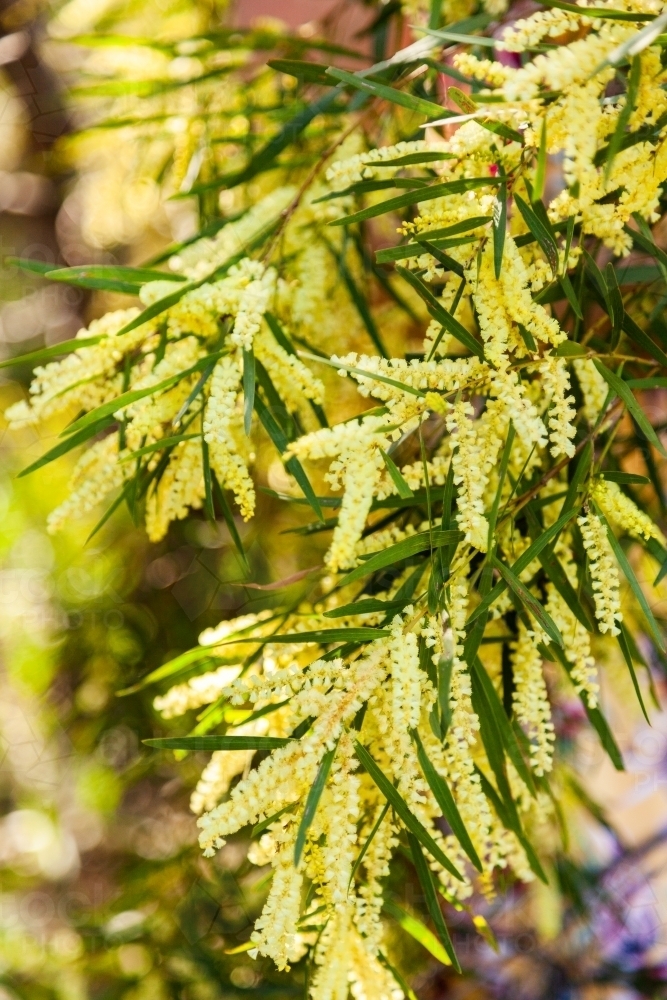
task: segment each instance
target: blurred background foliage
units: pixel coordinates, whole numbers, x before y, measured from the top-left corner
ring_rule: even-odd
[[[219,997],[302,997],[308,971],[303,962],[281,975],[267,962],[251,962],[241,949],[263,900],[263,874],[247,864],[243,840],[232,840],[212,861],[201,858],[188,799],[203,761],[147,753],[139,741],[161,731],[148,691],[119,699],[117,692],[196,642],[199,633],[219,619],[272,605],[272,592],[229,583],[243,576],[227,526],[194,519],[172,526],[168,540],[153,546],[121,511],[85,544],[85,525],[51,538],[43,532],[47,512],[64,496],[71,463],[60,461],[38,476],[15,479],[27,456],[44,451],[44,437],[27,431],[3,437],[0,482],[0,998],[35,1000],[212,1000]],[[381,59],[405,31],[397,3],[308,1],[224,4],[191,0],[70,0],[65,4],[12,0],[0,5],[0,251],[65,264],[151,261],[242,207],[191,187],[223,169],[231,174],[299,107],[294,78],[263,70],[266,58],[299,57],[322,40]],[[393,870],[391,959],[422,1000],[444,997],[583,998],[665,996],[667,890],[663,876],[667,727],[655,713],[652,730],[620,704],[609,707],[630,766],[625,776],[612,775],[574,704],[558,721],[561,741],[583,776],[568,807],[576,860],[557,864],[550,886],[508,887],[494,901],[476,904],[488,921],[480,937],[464,910],[449,915],[465,977],[452,977],[411,934],[409,868]],[[90,319],[127,302],[125,297],[44,283],[7,266],[0,273],[0,351],[4,358],[71,337]],[[260,494],[259,516],[241,530],[256,581],[282,580],[314,564],[324,548],[317,535],[268,548],[260,527],[270,518],[273,539],[301,524],[299,510]],[[20,396],[30,372],[6,368],[0,389],[2,408]],[[259,481],[280,490],[282,467],[269,448],[258,460]],[[309,137],[327,147],[327,119],[312,122]],[[94,34],[134,39],[133,44],[98,45]],[[263,194],[260,178],[244,189],[250,199]],[[665,696],[659,668],[653,680]],[[352,308],[347,322],[361,322]]]

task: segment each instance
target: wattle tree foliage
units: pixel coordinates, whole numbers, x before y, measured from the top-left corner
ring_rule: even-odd
[[[82,449],[69,497],[49,518],[50,531],[104,503],[96,532],[123,503],[155,542],[167,537],[171,522],[193,516],[224,522],[238,551],[239,573],[252,583],[238,521],[253,519],[257,497],[255,454],[270,445],[280,466],[279,501],[309,513],[294,533],[272,543],[312,548],[311,571],[272,584],[273,606],[204,631],[199,644],[132,686],[160,685],[154,706],[165,720],[185,717],[177,734],[147,741],[160,749],[212,751],[191,800],[206,857],[241,830],[251,834],[250,863],[270,867],[267,900],[246,948],[285,969],[305,959],[312,1000],[413,996],[387,955],[385,913],[389,913],[443,962],[460,969],[441,903],[469,909],[481,934],[490,934],[473,901],[510,879],[548,882],[579,789],[553,720],[559,704],[576,691],[590,726],[617,770],[625,766],[599,691],[626,672],[643,714],[649,714],[650,665],[665,655],[662,623],[652,612],[667,566],[661,462],[665,455],[655,401],[667,386],[667,255],[660,245],[667,176],[667,16],[653,0],[581,5],[551,0],[520,20],[501,4],[434,3],[428,9],[379,8],[376,41],[402,16],[415,40],[372,64],[343,47],[266,27],[206,30],[178,42],[99,34],[77,42],[117,53],[114,73],[77,90],[86,116],[77,151],[85,164],[86,143],[124,143],[89,180],[88,234],[101,246],[123,239],[154,210],[151,192],[198,204],[198,231],[140,266],[18,264],[53,281],[136,296],[138,303],[96,319],[75,338],[24,358],[36,366],[29,396],[6,413],[14,428],[63,416],[61,440],[24,472],[37,471],[74,448]],[[420,914],[408,915],[383,896],[393,858],[408,866],[421,885]],[[266,538],[282,526],[263,523]]]

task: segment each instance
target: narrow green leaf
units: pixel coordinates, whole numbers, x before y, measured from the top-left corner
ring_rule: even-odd
[[[359,760],[386,799],[391,805],[394,811],[408,831],[412,833],[440,865],[456,878],[462,881],[462,876],[440,848],[431,835],[416,817],[412,813],[399,792],[378,766],[368,751],[359,741],[355,741],[355,752]]]
[[[483,347],[436,298],[430,289],[422,279],[411,271],[398,265],[396,270],[414,289],[426,303],[430,314],[453,336],[463,344],[474,354],[483,360]]]
[[[382,449],[380,449],[384,462],[400,497],[405,499],[414,497],[414,494],[390,456]]]
[[[656,15],[642,12],[633,12],[602,7],[583,7],[577,4],[565,2],[565,0],[541,0],[543,6],[567,11],[581,17],[585,17],[634,22],[644,22],[652,20]]]
[[[245,433],[248,437],[251,431],[255,394],[255,356],[252,348],[249,350],[243,348],[243,381],[244,403],[244,427]]]
[[[275,634],[268,637],[259,638],[251,636],[230,639],[218,645],[229,645],[241,642],[266,643],[313,643],[328,644],[338,642],[365,642],[387,637],[391,634],[391,630],[367,627],[357,627],[355,628],[337,628],[307,631],[287,634]]]
[[[625,102],[619,113],[614,131],[607,147],[607,151],[604,175],[605,186],[614,160],[620,150],[625,131],[636,102],[641,72],[641,58],[636,54],[632,59],[628,81]]]
[[[558,271],[558,249],[550,227],[548,228],[532,206],[528,205],[519,195],[515,193],[514,200],[528,228],[539,244],[551,266],[553,276],[555,277]]]
[[[466,853],[477,870],[482,872],[483,868],[482,864],[466,829],[452,794],[445,780],[436,770],[427,755],[417,731],[411,729],[411,736],[417,747],[418,759],[424,775],[444,817]]]
[[[501,459],[498,478],[498,484],[490,513],[488,519],[489,524],[488,533],[488,542],[487,549],[491,550],[494,537],[501,496],[515,435],[515,429],[513,423],[510,423]]]
[[[122,462],[131,461],[135,461],[145,455],[172,448],[185,441],[200,437],[200,433],[187,433],[163,438],[149,445],[143,447],[120,458],[118,460]]]
[[[565,271],[558,279],[561,287],[565,294],[569,304],[578,320],[583,320],[583,313],[577,296],[568,274]],[[571,348],[574,347],[578,348],[579,356],[586,353],[584,349],[570,341],[565,341],[558,347],[560,348],[566,345]],[[559,356],[567,356],[561,352]]]
[[[380,812],[377,820],[373,827],[353,865],[348,885],[348,891],[358,870],[362,863],[365,856],[387,813],[390,807],[388,800]]]
[[[321,64],[301,60],[291,59],[273,59],[268,61],[267,65],[278,72],[295,77],[305,82],[328,86],[334,86],[333,82],[327,74],[327,67]]]
[[[301,821],[296,836],[294,850],[294,865],[298,867],[306,840],[307,833],[313,820],[331,768],[336,751],[336,746],[325,753],[318,768],[314,783],[310,789],[307,797]]]
[[[643,612],[654,640],[661,652],[666,653],[663,639],[647,600],[623,549],[598,506],[591,500],[591,505],[606,528],[608,538],[617,560],[630,586],[637,601]]]
[[[105,417],[100,420],[86,427],[62,441],[30,465],[19,472],[17,478],[23,477],[39,469],[88,440],[93,436],[113,425],[114,421],[109,417]]]
[[[543,606],[530,592],[517,576],[503,563],[495,556],[492,563],[499,571],[509,586],[516,595],[521,603],[529,610],[540,626],[554,642],[563,647],[563,639],[555,623]]]
[[[123,409],[129,405],[145,397],[165,390],[209,365],[212,357],[219,357],[222,352],[217,352],[216,355],[203,358],[190,368],[167,378],[156,384],[147,388],[128,391],[88,412],[65,428],[60,436],[65,437],[78,432]]]
[[[142,741],[145,745],[159,749],[167,749],[197,751],[237,750],[273,750],[285,746],[294,741],[290,738],[285,738],[261,736],[237,736],[206,735],[202,736],[171,737],[146,739]]]
[[[615,269],[611,261],[608,263],[605,269],[605,274],[610,312],[610,317],[612,326],[611,333],[611,345],[613,351],[618,345],[623,324],[624,310],[623,300],[619,286]]]
[[[533,200],[541,200],[543,194],[546,175],[547,153],[547,124],[545,115],[542,120],[542,125],[540,135],[540,140],[533,190]]]
[[[341,69],[330,67],[327,71],[327,75],[345,84],[367,92],[376,97],[383,99],[430,118],[441,117],[445,109],[439,105],[396,89],[356,75]]]
[[[54,263],[18,257],[9,255],[3,258],[3,264],[7,267],[17,267],[25,271],[43,276],[58,267]]]
[[[421,236],[431,241],[436,239],[453,237],[461,233],[469,232],[470,230],[478,228],[493,221],[493,216],[474,216],[447,227],[430,230],[425,230],[420,233]]]
[[[500,185],[494,206],[493,219],[493,249],[495,278],[499,279],[501,273],[507,225],[507,184],[505,182]]]
[[[586,690],[580,690],[579,696],[589,721],[598,734],[600,741],[616,770],[621,771],[625,770],[623,759],[620,751],[605,717],[599,708],[590,706]],[[548,649],[542,646],[543,655],[552,660],[558,660],[572,680],[572,665],[562,649],[552,644]]]
[[[400,927],[423,947],[435,958],[444,965],[451,966],[451,959],[435,934],[419,919],[406,911],[391,900],[384,900],[382,909],[397,922]]]
[[[515,735],[503,705],[493,684],[486,670],[476,655],[471,662],[470,671],[473,682],[477,682],[484,693],[485,700],[498,734],[503,750],[511,761],[530,793],[535,797],[536,791],[533,776],[523,756]]]
[[[498,185],[499,181],[492,177],[483,177],[479,178],[466,178],[445,182],[412,192],[408,192],[404,194],[364,209],[349,216],[330,222],[329,225],[350,225],[400,209],[452,194],[458,194],[481,187]]]
[[[655,431],[627,385],[619,376],[612,372],[598,359],[594,359],[594,363],[598,371],[607,382],[613,391],[619,396],[646,436],[663,457],[667,458],[667,454]]]
[[[373,372],[347,365],[341,362],[305,352],[299,351],[299,356],[315,362],[327,365],[333,368],[364,377],[375,381],[379,381],[399,389],[409,394],[421,397],[425,397],[425,392],[394,379],[379,375]],[[357,420],[356,416],[351,419]],[[361,414],[362,417],[367,414]]]
[[[626,484],[635,484],[642,485],[650,483],[650,479],[644,476],[637,474],[620,471],[603,471],[600,476],[607,481]]]
[[[346,617],[355,615],[382,612],[389,614],[394,613],[398,613],[413,599],[410,597],[403,600],[391,600],[385,601],[374,598],[368,598],[336,608],[323,613],[323,617],[332,618]]]
[[[574,588],[571,584],[560,562],[550,546],[548,546],[538,553],[538,559],[555,588],[577,619],[589,632],[593,633],[595,629],[584,609]],[[528,504],[525,509],[531,535],[535,538],[539,536],[543,529],[536,515],[532,504]]]
[[[635,692],[643,714],[648,724],[651,725],[641,692],[636,674],[628,641],[626,628],[622,621],[619,624],[620,631],[617,637],[618,643],[629,671]]]
[[[336,259],[342,276],[353,303],[365,326],[370,339],[376,349],[383,358],[389,357],[368,304],[366,296],[361,292],[347,266],[343,254],[339,254],[331,247],[329,248]]]
[[[450,159],[457,159],[456,155],[445,151],[424,151],[401,155],[392,159],[388,159],[374,162],[373,167],[374,170],[380,167],[395,167],[420,164],[424,163],[439,162]]]
[[[419,840],[415,835],[408,831],[408,840],[415,867],[425,898],[427,908],[437,932],[437,936],[449,957],[451,965],[460,973],[461,969],[441,910],[433,874],[424,856]]]
[[[261,835],[268,827],[285,813],[294,811],[296,807],[297,803],[291,803],[278,811],[274,814],[261,821],[254,826],[251,832],[251,836],[254,840]]]
[[[240,556],[245,571],[249,573],[249,566],[246,553],[235,522],[232,511],[220,485],[214,471],[211,470],[212,485],[214,497],[222,513],[231,537]]]
[[[212,522],[215,520],[215,513],[213,497],[212,478],[212,472],[210,462],[209,448],[202,429],[201,438],[202,468],[204,483],[204,509],[207,519]]]
[[[435,547],[457,543],[463,535],[457,530],[435,530],[431,532],[424,532],[411,535],[399,542],[379,552],[373,554],[359,566],[346,575],[340,582],[340,586],[346,586],[353,582],[379,570],[403,561],[419,553]]]
[[[135,287],[135,295],[137,288],[148,282],[157,281],[169,281],[180,283],[188,281],[183,275],[168,271],[161,271],[149,268],[113,265],[84,265],[80,266],[61,268],[53,268],[45,272],[45,276],[50,280],[88,287],[99,288],[111,287],[118,283]]]
[[[464,278],[464,272],[463,268],[456,260],[439,249],[436,245],[421,237],[416,238],[417,243],[433,256],[438,262],[444,266],[446,270],[449,270],[456,274],[460,277]]]
[[[503,800],[484,773],[476,764],[475,771],[479,778],[483,792],[492,804],[499,818],[505,827],[515,833],[524,850],[531,869],[544,884],[548,884],[548,880],[535,851],[525,834],[521,825],[514,803],[510,800]]]
[[[567,507],[557,521],[538,538],[516,561],[512,567],[512,573],[518,577],[523,570],[538,556],[541,551],[555,539],[574,516],[579,508]],[[469,625],[492,605],[504,591],[507,585],[505,581],[501,580],[495,585],[469,617],[466,624]]]
[[[106,339],[103,335],[99,336],[63,341],[55,345],[0,361],[0,369],[24,364],[33,367],[58,356],[69,354],[81,348],[97,344]]]

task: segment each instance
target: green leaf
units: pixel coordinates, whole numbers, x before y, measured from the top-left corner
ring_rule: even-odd
[[[541,551],[557,537],[566,525],[572,519],[579,508],[569,507],[561,514],[558,520],[535,541],[529,547],[512,566],[512,573],[518,577],[523,570],[538,556]],[[507,585],[505,581],[501,579],[468,618],[466,625],[469,625],[492,605],[504,591]]]
[[[421,552],[444,545],[456,543],[464,536],[458,530],[435,530],[431,532],[416,533],[385,549],[373,554],[359,566],[346,575],[340,582],[340,586],[346,586],[353,582],[379,570],[403,561]]]
[[[456,878],[463,881],[461,874],[446,856],[430,834],[417,818],[413,815],[408,806],[396,788],[384,774],[365,747],[358,741],[354,741],[355,752],[359,760],[386,799],[391,805],[394,811],[408,831],[411,832],[441,866]]]
[[[492,546],[495,533],[498,513],[502,491],[509,462],[511,451],[515,437],[515,429],[513,423],[510,422],[506,439],[501,459],[498,478],[498,483],[491,510],[488,519],[489,524],[488,531],[488,543],[487,548],[490,550]]]
[[[23,270],[43,276],[50,271],[57,269],[55,263],[44,262],[36,260],[9,255],[4,258],[3,262],[6,267],[18,267]]]
[[[212,477],[212,473],[210,461],[209,447],[202,429],[201,438],[202,468],[204,483],[204,510],[207,519],[212,522],[215,520],[215,513],[213,496]]]
[[[667,454],[650,423],[625,382],[617,375],[609,370],[600,360],[594,358],[594,363],[598,371],[607,382],[613,391],[619,396],[646,436],[663,457],[667,458]]]
[[[227,640],[217,645],[231,645],[239,642],[268,643],[312,643],[328,644],[338,642],[365,642],[387,637],[391,634],[390,630],[366,627],[358,627],[354,628],[338,628],[317,630],[286,634],[277,634],[260,638],[251,636]]]
[[[596,731],[604,748],[616,770],[621,771],[625,770],[622,756],[611,730],[603,714],[599,708],[590,706],[586,690],[580,690],[579,695],[589,721]],[[540,648],[546,658],[559,661],[572,680],[573,667],[562,649],[552,644],[548,649],[544,647]]]
[[[366,297],[359,289],[348,268],[343,254],[338,254],[330,245],[329,248],[336,259],[342,276],[353,303],[366,328],[370,339],[376,349],[384,359],[389,357],[378,330]]]
[[[495,39],[480,35],[474,35],[451,31],[443,30],[437,30],[419,26],[418,30],[430,36],[463,45],[480,45],[492,48],[497,44]]]
[[[281,152],[297,140],[299,136],[318,115],[327,113],[340,95],[342,88],[338,86],[333,89],[300,111],[285,123],[281,130],[254,154],[246,166],[234,174],[227,174],[201,184],[195,185],[188,193],[188,197],[219,188],[230,188],[248,181],[271,167]]]
[[[639,213],[633,213],[633,217],[639,229],[635,230],[626,224],[624,230],[632,239],[634,243],[647,253],[654,257],[664,268],[667,268],[667,253],[655,243],[652,232],[642,217]]]
[[[616,538],[606,519],[597,505],[591,500],[591,505],[605,527],[609,541],[618,562],[630,586],[637,601],[643,612],[654,640],[662,653],[666,652],[661,634],[647,600],[622,547]]]
[[[170,281],[179,283],[188,281],[184,276],[146,268],[109,265],[86,265],[74,267],[52,269],[44,274],[50,280],[90,288],[126,291],[130,294],[138,294],[138,290],[143,284],[154,281]]]
[[[392,159],[384,159],[373,163],[374,170],[380,167],[395,167],[434,162],[439,162],[450,159],[457,159],[456,155],[443,151],[424,151],[401,155]]]
[[[405,499],[414,497],[414,494],[390,456],[384,450],[380,448],[383,459],[398,493],[401,498]]]
[[[220,485],[214,471],[211,470],[212,487],[213,491],[214,499],[217,503],[222,513],[231,537],[239,554],[246,573],[250,571],[246,553],[235,522],[232,511]]]
[[[631,68],[628,78],[625,102],[618,115],[615,128],[607,147],[604,177],[605,186],[615,158],[620,150],[627,126],[636,102],[639,87],[641,71],[641,58],[636,54],[631,61]]]
[[[393,87],[384,85],[337,68],[331,67],[327,71],[327,75],[348,85],[367,92],[429,118],[441,117],[445,109],[441,106],[413,95],[402,92]]]
[[[342,606],[323,613],[323,617],[330,618],[336,618],[368,613],[383,612],[388,614],[400,612],[406,605],[411,602],[412,598],[408,598],[399,600],[395,599],[386,601],[380,600],[376,598],[366,598],[359,601]]]
[[[420,233],[420,236],[432,241],[436,239],[443,238],[453,237],[457,235],[480,227],[493,221],[493,216],[474,216],[447,227],[430,230],[425,230]]]
[[[600,18],[604,19],[635,22],[645,22],[653,19],[656,15],[642,12],[638,13],[601,7],[583,7],[577,4],[569,3],[564,0],[541,0],[542,6],[564,10],[582,17]]]
[[[588,352],[583,346],[575,342],[565,340],[559,344],[554,353],[560,357],[586,357]]]
[[[635,484],[642,485],[650,483],[650,479],[641,475],[620,471],[603,471],[601,474],[602,478],[608,481],[613,482],[627,484]]]
[[[414,289],[426,303],[429,313],[453,336],[479,358],[483,360],[483,347],[436,298],[423,280],[417,275],[405,268],[397,266],[396,270]]]
[[[555,588],[577,619],[589,632],[593,633],[595,629],[584,609],[574,588],[571,584],[560,562],[549,545],[538,553],[538,559]],[[535,538],[539,536],[543,529],[536,515],[532,504],[528,504],[525,509],[531,535]]]
[[[400,927],[423,947],[435,958],[444,965],[451,966],[452,962],[447,952],[436,936],[421,920],[404,910],[391,900],[384,900],[382,909],[397,922]]]
[[[273,59],[268,61],[267,65],[277,71],[294,77],[305,82],[328,86],[334,85],[331,79],[327,74],[327,67],[321,64],[305,61],[293,59]]]
[[[612,351],[616,349],[618,345],[623,324],[624,312],[623,300],[618,283],[616,272],[612,262],[608,262],[605,271],[605,276],[607,288],[607,298],[610,309],[610,317],[612,326],[611,333],[611,343]]]
[[[58,356],[69,354],[81,348],[91,346],[107,339],[104,335],[94,337],[68,340],[52,346],[10,358],[0,362],[0,369],[25,364],[33,367]]]
[[[261,835],[270,825],[287,812],[292,812],[296,807],[297,803],[292,803],[279,810],[274,814],[261,821],[254,826],[251,832],[252,839],[255,839]]]
[[[336,751],[336,746],[325,753],[318,768],[314,783],[310,789],[307,797],[301,821],[296,836],[294,850],[294,864],[298,867],[306,840],[307,833],[313,820],[331,768]]]
[[[502,268],[502,264],[507,225],[507,183],[502,183],[497,194],[493,214],[493,244],[494,270],[496,279],[499,279]]]
[[[364,209],[349,216],[330,222],[329,225],[349,225],[382,215],[402,208],[421,203],[448,195],[461,193],[481,187],[490,186],[495,186],[501,182],[491,176],[480,178],[466,178],[445,182],[412,192],[408,192],[404,194]]]
[[[505,124],[481,115],[477,120],[479,125],[488,130],[510,141],[516,141],[523,145],[524,140],[522,134]],[[448,96],[453,99],[460,109],[467,114],[477,114],[480,110],[474,100],[455,86],[448,87]]]
[[[421,397],[425,397],[425,392],[394,379],[379,375],[373,372],[347,365],[341,362],[302,351],[297,352],[300,357],[316,362],[327,365],[333,368],[364,377],[375,381],[379,381],[392,386],[409,394]],[[362,413],[359,417],[363,418],[366,414]],[[351,419],[357,420],[356,416]]]
[[[553,234],[534,209],[517,194],[514,194],[514,200],[528,228],[537,241],[548,260],[552,270],[552,276],[556,276],[558,269],[558,249]]]
[[[534,798],[536,794],[535,785],[531,771],[525,761],[513,730],[503,705],[493,684],[486,670],[477,656],[471,658],[470,672],[473,684],[477,684],[482,692],[491,718],[486,714],[485,723],[493,722],[503,749],[531,794]]]
[[[416,241],[405,244],[376,251],[375,255],[376,263],[381,264],[391,263],[420,256],[424,253],[425,238],[428,234],[424,233],[419,235]],[[438,237],[427,241],[433,246],[440,250],[467,245],[478,242],[480,237],[476,236],[464,237],[442,238]]]
[[[210,355],[200,360],[190,368],[185,370],[144,389],[130,390],[88,412],[65,428],[60,436],[62,437],[77,433],[126,407],[142,398],[167,389],[193,374],[199,372],[210,364],[212,357],[219,357],[223,352],[217,352],[215,356]]]
[[[533,200],[541,200],[543,194],[546,175],[547,155],[547,124],[545,115],[542,120],[540,136],[540,141],[533,187]],[[565,260],[568,259],[566,254]]]
[[[142,741],[146,745],[158,749],[168,749],[194,751],[249,750],[273,750],[285,746],[294,741],[290,738],[285,738],[261,736],[238,736],[205,735],[201,736],[170,737],[146,739]]]
[[[643,714],[648,724],[651,725],[649,717],[645,706],[634,667],[627,634],[627,629],[621,621],[619,624],[620,631],[617,637],[618,643],[629,671],[635,692]]]
[[[461,278],[465,277],[463,268],[456,260],[445,253],[441,250],[433,243],[421,237],[417,237],[415,241],[434,257],[438,262],[444,266],[446,270],[450,270]]]
[[[476,764],[475,771],[479,778],[483,792],[492,804],[500,820],[507,829],[513,831],[524,850],[531,869],[543,883],[548,884],[548,880],[535,851],[530,843],[523,830],[514,804],[511,799],[503,800],[484,773]]]
[[[387,800],[381,811],[376,822],[373,827],[353,865],[348,885],[348,889],[352,883],[357,872],[369,847],[386,815],[390,806]]]
[[[411,729],[411,736],[416,745],[419,762],[425,777],[438,804],[444,817],[466,853],[477,870],[483,872],[482,864],[466,829],[449,787],[444,779],[436,770],[427,755],[417,731]]]
[[[249,350],[243,348],[243,382],[244,404],[244,427],[245,433],[248,437],[251,431],[252,421],[252,415],[254,407],[256,378],[255,380],[255,356],[252,348]]]
[[[414,864],[424,895],[427,908],[437,932],[437,937],[447,953],[450,963],[458,973],[462,971],[452,944],[451,939],[439,903],[434,876],[424,856],[418,838],[408,831],[408,841]]]
[[[568,275],[565,271],[558,279],[561,287],[575,315],[578,319],[583,320],[583,313],[578,298]],[[567,340],[561,343],[556,353],[567,357],[567,353],[560,352],[560,348],[570,349],[574,348],[578,348],[578,355],[573,352],[568,356],[581,356],[587,352],[581,346]]]
[[[29,466],[19,472],[17,478],[23,477],[39,469],[88,440],[93,436],[112,426],[114,422],[112,418],[106,417],[84,428],[58,444],[43,455]]]
[[[187,433],[179,435],[163,438],[153,443],[119,458],[119,462],[133,461],[146,455],[167,449],[172,448],[185,441],[200,437],[200,433]]]
[[[540,626],[556,644],[563,646],[563,639],[555,623],[543,606],[530,592],[517,576],[497,557],[493,557],[493,564],[499,571],[519,600],[528,610],[537,621]]]

